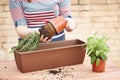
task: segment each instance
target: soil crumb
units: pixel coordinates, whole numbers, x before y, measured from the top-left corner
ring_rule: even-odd
[[[60,71],[63,69],[58,69],[60,70],[49,70],[49,73],[55,75],[62,72]]]

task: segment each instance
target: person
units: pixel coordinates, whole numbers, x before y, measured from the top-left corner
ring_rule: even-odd
[[[71,18],[70,9],[70,1],[68,0],[10,0],[9,3],[10,10],[13,20],[15,27],[16,32],[19,36],[20,38],[18,39],[20,39],[24,38],[27,34],[35,32],[38,32],[39,28],[46,24],[49,20],[53,19],[58,16],[62,16],[67,20],[67,24],[66,25],[65,30],[69,32],[73,31],[75,27],[75,23],[72,17]],[[58,34],[53,36],[52,38],[48,40],[48,38],[43,35],[41,36],[40,40],[44,42],[49,41],[56,41],[65,40],[65,34],[64,30]]]

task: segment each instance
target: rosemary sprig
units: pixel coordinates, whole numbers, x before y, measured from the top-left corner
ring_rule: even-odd
[[[32,33],[28,34],[25,38],[22,38],[24,39],[20,41],[17,46],[13,48],[13,51],[18,50],[16,51],[23,52],[32,51],[37,50],[39,43],[40,34],[39,34],[35,32],[36,33]]]

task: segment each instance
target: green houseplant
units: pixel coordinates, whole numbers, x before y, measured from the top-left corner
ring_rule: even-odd
[[[87,38],[86,52],[91,59],[92,69],[94,72],[103,72],[105,69],[105,64],[107,59],[107,55],[110,50],[109,46],[106,44],[106,41],[110,38],[104,35],[102,37],[98,38],[98,35],[97,37],[96,32],[94,35]]]

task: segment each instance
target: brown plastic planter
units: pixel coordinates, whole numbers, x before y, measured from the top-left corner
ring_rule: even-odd
[[[47,43],[41,43],[38,50],[34,51],[26,52],[21,52],[23,53],[15,51],[14,53],[15,59],[18,69],[22,72],[28,72],[41,70],[45,69],[49,69],[59,67],[73,65],[78,64],[82,64],[85,56],[85,50],[83,46],[81,44],[85,43],[84,42],[77,39],[73,40],[70,40],[62,41]]]

